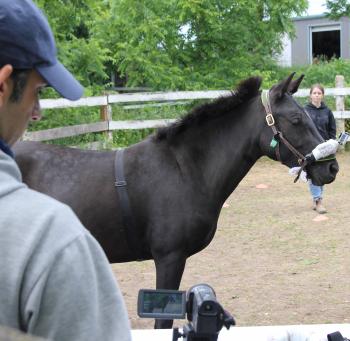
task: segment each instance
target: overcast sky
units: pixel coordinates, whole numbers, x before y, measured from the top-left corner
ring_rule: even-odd
[[[312,15],[323,14],[326,10],[326,0],[309,0],[309,4],[308,15]]]

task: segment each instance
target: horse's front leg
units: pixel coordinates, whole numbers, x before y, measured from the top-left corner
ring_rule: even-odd
[[[156,273],[156,288],[161,289],[178,290],[180,284],[186,261],[186,257],[183,253],[179,252],[174,252],[159,258],[155,257]],[[173,324],[173,320],[161,320],[157,319],[155,322],[155,329],[167,329],[171,328]]]

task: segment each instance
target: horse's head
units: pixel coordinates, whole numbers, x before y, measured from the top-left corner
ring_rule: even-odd
[[[289,167],[299,166],[307,155],[317,146],[324,141],[307,112],[296,102],[292,96],[297,90],[303,78],[303,75],[296,80],[292,80],[294,72],[289,77],[274,86],[268,91],[262,91],[262,100],[264,108],[264,113],[266,117],[266,126],[260,138],[260,143],[264,153],[275,160],[279,160]],[[304,163],[308,176],[315,185],[321,185],[332,182],[335,178],[339,168],[335,158],[314,162]]]

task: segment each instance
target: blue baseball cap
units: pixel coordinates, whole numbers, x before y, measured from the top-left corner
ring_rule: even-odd
[[[57,59],[57,51],[53,34],[46,18],[31,0],[0,0],[0,67],[8,64],[12,65],[14,69],[35,69],[47,82],[52,87],[61,95],[70,100],[77,100],[83,95],[83,87],[74,77]]]

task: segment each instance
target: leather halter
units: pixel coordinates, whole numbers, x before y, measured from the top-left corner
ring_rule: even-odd
[[[295,148],[294,148],[278,129],[276,128],[275,123],[274,117],[272,112],[271,107],[269,95],[269,90],[262,90],[261,97],[262,103],[265,109],[266,115],[265,119],[268,126],[270,126],[273,132],[273,137],[271,141],[270,146],[275,149],[276,157],[278,161],[282,162],[279,147],[280,143],[283,143],[292,153],[296,157],[301,168],[300,169],[297,176],[294,181],[295,183],[299,178],[301,173],[310,161]]]

